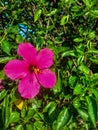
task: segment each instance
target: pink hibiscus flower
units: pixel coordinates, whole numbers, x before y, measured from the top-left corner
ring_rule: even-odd
[[[55,73],[50,70],[49,67],[51,67],[53,64],[53,59],[54,55],[53,51],[52,51],[48,48],[41,49],[38,53],[36,49],[29,43],[20,43],[18,47],[17,54],[24,58],[21,60],[17,60],[19,59],[12,60],[7,63],[4,68],[4,71],[7,76],[13,80],[21,80],[19,81],[18,90],[19,92],[23,98],[32,98],[36,96],[39,93],[40,87],[41,84],[44,88],[51,88],[55,85],[56,81],[56,77]]]

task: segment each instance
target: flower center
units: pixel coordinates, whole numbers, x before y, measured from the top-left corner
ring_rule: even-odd
[[[29,69],[30,73],[34,72],[35,74],[39,74],[41,71],[39,68],[32,66],[31,65]]]

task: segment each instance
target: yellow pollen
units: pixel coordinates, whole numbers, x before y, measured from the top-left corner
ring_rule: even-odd
[[[32,70],[35,74],[39,74],[41,71],[39,68],[33,67],[32,66]]]
[[[36,74],[40,73],[40,69],[36,68],[33,69],[33,70],[35,74]]]
[[[41,73],[41,70],[39,68],[32,66],[30,66],[29,70],[32,74],[33,71],[36,75],[37,74]]]

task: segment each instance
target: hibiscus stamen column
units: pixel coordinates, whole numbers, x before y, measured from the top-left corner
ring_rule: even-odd
[[[34,73],[37,74],[41,73],[41,69],[38,68],[31,65],[30,65],[29,69],[30,73]]]

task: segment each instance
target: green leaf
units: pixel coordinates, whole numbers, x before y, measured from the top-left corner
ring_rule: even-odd
[[[10,55],[10,53],[12,45],[10,42],[6,41],[2,43],[1,47],[2,49],[6,54]]]
[[[77,12],[82,13],[80,11],[82,10],[81,6],[75,5],[73,7],[72,5],[71,11],[78,14]]]
[[[89,8],[93,5],[92,4],[91,0],[84,0],[82,1],[86,4],[87,8]]]
[[[90,62],[91,61],[96,64],[98,64],[98,58],[90,58]]]
[[[52,101],[48,103],[43,110],[43,112],[45,112],[49,111],[50,108],[56,106],[56,103]]]
[[[5,75],[4,70],[1,70],[0,73],[0,78],[2,81],[5,77]]]
[[[43,122],[38,121],[34,123],[34,125],[37,129],[38,130],[45,130],[45,126],[44,126]]]
[[[5,6],[0,6],[0,13],[1,13],[8,8]]]
[[[69,79],[69,84],[71,88],[74,88],[76,84],[77,80],[77,77],[75,76],[70,76]]]
[[[33,108],[29,107],[27,115],[27,118],[32,118],[35,113],[35,110]]]
[[[57,115],[56,106],[57,106],[55,102],[49,102],[46,106],[43,111],[48,113],[48,115],[51,121],[55,120],[55,119]]]
[[[3,104],[3,115],[4,125],[5,129],[9,126],[9,122],[10,112],[9,100],[9,96],[6,96]]]
[[[0,94],[0,100],[1,100],[6,96],[7,92],[5,89],[1,91]]]
[[[58,116],[57,120],[54,122],[53,126],[53,130],[59,130],[65,126],[69,120],[71,116],[71,114],[68,108],[63,108],[63,111],[62,109]]]
[[[90,15],[94,17],[94,18],[98,18],[98,9],[95,9],[90,11]]]
[[[62,52],[62,57],[72,56],[75,57],[76,56],[74,50],[69,50],[67,51],[63,53]]]
[[[44,120],[44,115],[42,113],[38,112],[37,111],[33,117],[36,121]]]
[[[81,107],[80,100],[77,98],[73,100],[73,106],[77,109],[79,109]]]
[[[5,111],[5,127],[6,129],[9,125],[9,121],[10,113],[10,107],[8,106],[6,106]]]
[[[68,130],[70,129],[71,130],[76,130],[77,128],[77,123],[76,122],[72,122],[70,125]]]
[[[98,73],[95,73],[91,75],[91,80],[95,82],[96,81],[98,80]]]
[[[98,90],[96,89],[92,89],[92,92],[95,96],[98,101]]]
[[[56,119],[58,112],[57,114],[56,106],[54,106],[50,108],[48,114],[51,121],[54,121]]]
[[[69,15],[65,16],[63,16],[60,22],[60,25],[64,25],[64,24],[68,23],[69,17]]]
[[[39,100],[33,99],[32,102],[32,109],[36,111],[41,105],[41,100]]]
[[[74,89],[73,94],[78,95],[78,94],[82,94],[83,92],[83,87],[82,89],[83,85],[79,83],[77,83]]]
[[[44,14],[47,16],[51,16],[55,14],[56,14],[57,10],[58,9],[56,9],[52,10],[50,13]]]
[[[90,70],[86,65],[82,64],[79,66],[79,70],[84,73],[84,74],[89,75]]]
[[[89,52],[87,53],[98,54],[98,50],[92,49],[87,51]]]
[[[77,38],[76,38],[72,41],[77,42],[82,42],[83,40],[83,38],[79,37]]]
[[[43,10],[39,9],[35,12],[34,17],[34,22],[35,22],[40,18],[42,11]]]
[[[24,130],[22,125],[18,125],[16,126],[15,126],[14,130]],[[33,130],[33,129],[32,128],[32,130]]]
[[[54,94],[57,94],[61,92],[62,86],[61,77],[60,70],[58,70],[58,73],[56,85],[53,87]]]
[[[10,60],[15,59],[15,57],[11,57],[13,56],[9,57],[0,57],[0,63],[5,63],[9,61]]]
[[[23,119],[26,115],[26,108],[24,107],[21,111],[21,116]]]
[[[80,108],[76,110],[78,111],[78,112],[81,117],[84,121],[88,121],[89,120],[89,116],[85,110]]]
[[[89,33],[88,37],[92,40],[96,37],[96,33],[97,32],[93,31]]]
[[[91,83],[91,87],[94,88],[94,86],[98,85],[98,73],[95,73],[91,75],[90,78]]]
[[[96,127],[96,123],[97,115],[97,104],[95,100],[95,99],[90,96],[86,96],[86,99],[88,110],[89,115],[92,123],[93,123],[94,127]]]
[[[26,124],[26,130],[34,130],[33,125],[34,124],[30,125],[32,124]]]
[[[84,57],[85,56],[82,55],[78,56],[77,63],[79,65],[81,65],[84,59]]]
[[[18,122],[20,118],[20,113],[16,112],[11,112],[10,118],[9,119],[9,123]]]

